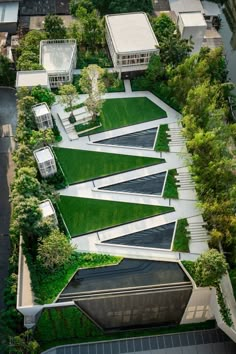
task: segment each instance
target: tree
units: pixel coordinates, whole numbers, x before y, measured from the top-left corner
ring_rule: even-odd
[[[84,92],[89,94],[89,98],[87,99],[85,103],[90,111],[91,111],[93,115],[94,120],[101,110],[103,101],[101,99],[102,94],[105,92],[105,87],[103,79],[104,71],[105,70],[96,65],[90,65],[86,68],[82,69],[81,73],[81,77],[79,83],[82,90]]]
[[[94,8],[92,1],[88,0],[71,0],[70,3],[70,13],[75,16],[77,12],[78,8],[82,8],[86,9],[87,12],[91,12]]]
[[[45,18],[44,29],[49,39],[62,39],[66,38],[66,29],[64,25],[63,21],[60,16],[48,14]]]
[[[161,15],[152,19],[152,26],[160,46],[160,54],[161,60],[165,65],[169,65],[176,66],[180,63],[184,61],[184,60],[190,53],[192,48],[190,44],[186,40],[182,39],[178,30],[178,29],[174,23],[170,18],[170,17],[165,14],[161,14]]]
[[[30,139],[29,140],[29,144],[31,147],[31,149],[39,148],[43,146],[46,146],[55,142],[55,137],[53,132],[52,129],[47,129],[45,130],[37,130],[39,131],[33,130],[31,133]]]
[[[118,13],[135,12],[140,11],[147,12],[151,14],[153,11],[152,1],[150,0],[115,0],[109,1],[111,0],[93,0],[93,5],[94,3],[95,8],[97,8],[102,15],[114,13]]]
[[[73,115],[73,106],[79,98],[78,94],[74,85],[70,84],[65,84],[59,88],[60,101],[61,103],[66,105],[70,110],[71,111],[71,115]]]
[[[82,42],[83,38],[83,34],[84,30],[83,26],[80,20],[73,20],[75,21],[71,22],[67,31],[67,34],[68,38],[72,38],[76,40],[78,47]]]
[[[0,54],[0,86],[11,86],[14,82],[15,75],[13,70],[11,70],[11,64],[10,60],[6,57],[4,55]]]
[[[43,69],[43,67],[40,63],[39,65],[39,57],[37,52],[37,54],[28,50],[25,50],[18,59],[17,62],[17,70],[38,70]]]
[[[52,272],[56,267],[60,267],[65,263],[67,263],[73,252],[73,248],[68,240],[65,235],[61,233],[58,229],[55,229],[49,236],[41,240],[41,242],[38,247],[38,253],[37,260],[43,264],[41,265]]]
[[[16,353],[21,354],[19,353],[26,354],[36,354],[40,353],[40,347],[36,340],[33,337],[33,333],[31,330],[27,330],[19,335],[12,337],[10,337],[9,352],[12,353]]]
[[[161,64],[160,56],[158,55],[152,55],[149,62],[147,71],[146,71],[145,75],[148,80],[152,83],[153,83],[163,78],[165,72],[162,62]]]
[[[40,85],[37,86],[32,88],[31,95],[40,103],[44,102],[48,104],[48,105],[50,108],[55,101],[55,96],[49,89],[41,87]]]
[[[81,18],[81,14],[78,14],[80,19],[83,26],[83,43],[86,48],[91,50],[93,51],[99,47],[103,46],[105,42],[105,34],[104,21],[101,20],[96,10],[94,10],[90,13],[89,14],[86,10],[87,9],[81,8],[85,10],[84,12],[82,17]]]
[[[31,167],[23,167],[18,170],[17,171],[17,175],[15,178],[12,188],[12,196],[20,195],[25,197],[26,198],[31,196],[40,197],[41,191],[40,184],[37,178],[37,171],[35,168]]]
[[[219,282],[223,275],[226,274],[228,267],[227,263],[223,254],[219,253],[216,249],[210,249],[204,253],[197,259],[195,269],[195,273],[196,281],[199,286],[216,286]]]
[[[35,161],[33,157],[31,149],[23,143],[24,144],[18,144],[18,146],[16,150],[14,151],[13,156],[13,160],[15,163],[18,170],[19,167],[19,169],[23,167],[32,167],[35,165]]]

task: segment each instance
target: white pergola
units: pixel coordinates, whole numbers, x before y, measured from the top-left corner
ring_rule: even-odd
[[[116,14],[105,16],[106,26],[106,38],[111,57],[115,68],[118,72],[122,72],[146,70],[151,56],[154,54],[159,54],[159,45],[150,23],[146,14],[142,12],[136,13]]]
[[[58,222],[55,210],[51,201],[52,200],[47,199],[43,201],[39,204],[39,207],[42,213],[43,218],[50,218],[56,226],[58,223]]]
[[[38,129],[44,130],[49,128],[53,128],[53,122],[51,113],[49,108],[47,104],[45,103],[40,103],[32,107],[32,111],[33,111],[35,119]]]
[[[50,148],[48,147],[44,147],[34,151],[34,154],[41,176],[45,178],[53,175],[57,172],[57,168],[55,159],[53,154]]]
[[[42,40],[40,43],[40,63],[44,68],[48,74],[51,88],[55,88],[63,84],[72,82],[73,78],[73,70],[76,66],[77,53],[77,49],[76,40],[72,39],[57,39],[55,40]]]

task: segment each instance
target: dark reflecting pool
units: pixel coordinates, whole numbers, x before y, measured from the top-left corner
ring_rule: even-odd
[[[97,141],[97,143],[104,144],[114,145],[125,146],[137,147],[146,148],[153,148],[157,130],[157,128],[153,128],[151,129],[145,130],[133,133],[120,136],[103,140]]]
[[[133,246],[147,247],[165,249],[170,249],[174,230],[175,226],[175,222],[148,229],[116,238],[110,240],[104,241],[104,243],[115,244],[119,244]]]
[[[116,191],[123,192],[136,193],[141,194],[160,195],[162,192],[166,174],[166,172],[161,172],[163,173],[154,174],[147,176],[123,182],[99,188],[99,189],[104,190]]]

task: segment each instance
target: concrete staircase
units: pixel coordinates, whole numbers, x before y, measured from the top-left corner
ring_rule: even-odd
[[[189,218],[187,219],[188,223],[187,230],[189,232],[190,240],[191,238],[191,243],[208,242],[209,238],[209,236],[207,231],[205,228],[206,223],[203,220],[202,216],[197,216],[195,217]]]

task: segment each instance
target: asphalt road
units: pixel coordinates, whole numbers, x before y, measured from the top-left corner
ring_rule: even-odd
[[[5,285],[5,280],[8,274],[8,263],[10,252],[9,231],[9,227],[11,210],[9,201],[10,183],[11,183],[14,171],[14,167],[12,159],[12,152],[15,148],[14,137],[16,126],[16,103],[15,90],[12,89],[0,88],[0,310],[4,308],[3,293]]]

